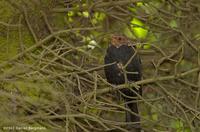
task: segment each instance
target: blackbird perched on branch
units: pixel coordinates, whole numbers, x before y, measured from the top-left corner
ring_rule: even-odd
[[[111,40],[111,45],[108,47],[106,55],[104,59],[105,64],[109,64],[114,63],[113,65],[109,65],[104,67],[106,77],[108,82],[115,85],[126,84],[124,83],[135,82],[141,80],[142,75],[141,70],[142,70],[140,58],[135,49],[136,48],[127,37],[120,35],[112,35]],[[130,110],[136,114],[132,114],[131,112],[126,111],[126,122],[134,122],[135,125],[130,126],[137,130],[137,132],[140,132],[141,128],[140,127],[140,119],[138,109],[137,98],[137,94],[143,95],[142,94],[142,88],[137,89],[133,87],[131,88],[127,88],[120,90],[125,101],[125,107]]]

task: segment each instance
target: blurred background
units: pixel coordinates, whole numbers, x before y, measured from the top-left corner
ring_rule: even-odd
[[[107,83],[105,77],[103,69],[106,50],[110,43],[110,34],[122,34],[129,38],[132,42],[137,44],[137,49],[141,57],[143,68],[143,80],[136,83],[143,85],[143,96],[139,98],[139,105],[141,117],[141,124],[144,130],[148,132],[200,132],[200,18],[200,0],[14,0],[0,0],[0,106],[0,129],[3,131],[14,131],[75,132],[104,132],[108,131],[125,132],[129,131],[124,128],[125,122],[124,106],[123,102],[120,98],[116,98],[116,89],[125,86],[114,87]]]

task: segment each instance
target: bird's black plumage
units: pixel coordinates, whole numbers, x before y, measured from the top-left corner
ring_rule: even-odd
[[[105,69],[105,74],[108,82],[115,85],[118,85],[126,83],[126,79],[129,82],[135,82],[141,80],[142,76],[141,61],[139,56],[135,51],[134,47],[129,45],[125,43],[119,46],[117,46],[114,44],[112,44],[108,47],[105,58],[104,57],[105,64],[109,64],[114,63],[111,65],[105,66],[104,71]],[[125,106],[129,109],[134,113],[139,114],[136,100],[137,94],[135,93],[142,95],[142,90],[140,87],[138,91],[137,89],[133,87],[132,90],[126,88],[120,91],[125,95],[124,98],[125,102],[127,102]],[[139,116],[129,113],[131,112],[126,112],[126,121],[128,122],[140,122],[140,120]],[[140,127],[139,123],[138,123],[137,127]],[[125,68],[121,68],[124,66],[126,66]],[[133,101],[130,103],[128,102]],[[139,128],[138,128],[139,130],[141,129]]]

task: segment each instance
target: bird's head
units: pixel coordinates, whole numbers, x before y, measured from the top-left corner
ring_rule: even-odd
[[[111,45],[116,46],[114,47],[118,48],[123,45],[126,45],[131,46],[131,41],[126,37],[122,35],[112,35],[111,38]]]

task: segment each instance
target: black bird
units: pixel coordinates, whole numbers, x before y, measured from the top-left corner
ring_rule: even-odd
[[[105,74],[108,82],[112,84],[117,85],[124,84],[130,82],[135,82],[141,80],[142,76],[142,70],[141,61],[139,56],[135,50],[136,47],[129,41],[129,39],[124,36],[120,35],[112,35],[111,40],[111,45],[108,47],[107,52],[104,59],[105,64],[109,64],[114,63],[111,65],[105,66],[104,71],[105,69]],[[125,107],[130,110],[134,113],[139,114],[138,110],[137,97],[137,93],[141,95],[142,95],[142,88],[137,89],[133,87],[130,89],[127,88],[120,90],[125,101]],[[134,125],[130,125],[134,127],[137,131],[137,132],[141,131],[140,122],[140,117],[136,115],[129,113],[131,112],[126,111],[126,122],[132,122],[137,123]]]

